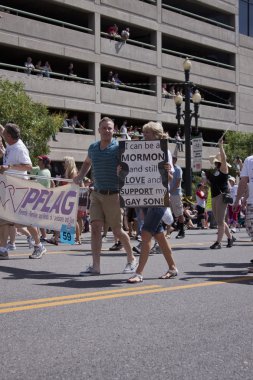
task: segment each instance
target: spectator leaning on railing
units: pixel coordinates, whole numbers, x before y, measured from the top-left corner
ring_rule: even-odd
[[[50,72],[52,72],[52,70],[50,65],[48,61],[46,61],[43,67],[43,76],[46,77],[50,77]]]
[[[109,36],[114,38],[114,40],[117,35],[118,37],[118,27],[115,23],[114,25],[108,27],[107,32]]]
[[[28,57],[26,63],[25,61],[24,65],[26,68],[25,72],[29,75],[30,75],[35,68],[35,67],[32,62],[32,58],[30,57]]]
[[[128,28],[124,29],[123,29],[121,33],[121,37],[124,42],[125,44],[128,39],[129,39],[130,35],[130,29]]]

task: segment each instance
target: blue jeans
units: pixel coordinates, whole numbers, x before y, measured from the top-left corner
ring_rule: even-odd
[[[162,222],[162,219],[166,211],[166,207],[158,207],[154,208],[147,208],[143,209],[144,215],[144,224],[142,228],[142,230],[146,231],[152,234],[152,235],[163,232],[164,230]]]

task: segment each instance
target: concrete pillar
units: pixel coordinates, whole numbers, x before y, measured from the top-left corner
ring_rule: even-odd
[[[159,31],[157,31],[156,36],[157,55],[157,67],[160,68],[162,67],[162,33]]]
[[[162,22],[162,0],[157,0],[157,21],[160,25]]]
[[[101,27],[100,15],[99,13],[95,13],[95,52],[96,54],[100,54],[100,48],[101,50],[100,43],[101,39],[100,35]]]
[[[157,76],[156,78],[157,94],[157,112],[160,113],[162,112],[162,96],[161,92],[162,84],[162,78],[161,76]]]
[[[100,63],[97,62],[94,64],[95,68],[95,100],[96,104],[100,104],[101,102],[101,67]]]
[[[101,119],[101,113],[95,112],[94,114],[94,118],[95,134],[95,140],[99,140],[100,138],[100,136],[98,132],[99,124],[99,123]]]

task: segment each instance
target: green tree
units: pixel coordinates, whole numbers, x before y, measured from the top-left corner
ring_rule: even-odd
[[[30,153],[31,158],[36,157],[39,155],[49,153],[49,149],[48,142],[51,136],[58,132],[63,123],[64,115],[62,114],[50,114],[46,106],[42,104],[34,102],[26,93],[24,89],[24,84],[20,82],[15,82],[13,83],[7,80],[0,79],[0,123],[4,125],[5,123],[10,122],[16,123],[20,127],[22,139],[28,148]]]
[[[253,133],[248,133],[234,132],[230,131],[226,134],[225,139],[225,149],[228,160],[228,162],[233,163],[236,157],[238,156],[244,160],[246,157],[253,154]]]

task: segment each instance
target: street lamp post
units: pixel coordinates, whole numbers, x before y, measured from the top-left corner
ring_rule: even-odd
[[[201,100],[201,96],[198,90],[195,90],[194,94],[191,96],[193,84],[190,81],[190,76],[191,62],[187,57],[183,64],[184,71],[185,75],[184,90],[184,94],[185,108],[182,114],[181,111],[181,107],[183,100],[183,96],[178,92],[174,98],[177,110],[176,117],[179,128],[181,118],[185,119],[184,120],[185,150],[185,193],[186,197],[192,197],[192,181],[191,158],[191,133],[192,135],[191,122],[193,116],[195,119],[195,134],[198,135],[198,123],[199,113],[198,115],[199,104]],[[193,113],[190,106],[191,98],[194,104],[194,111]]]

